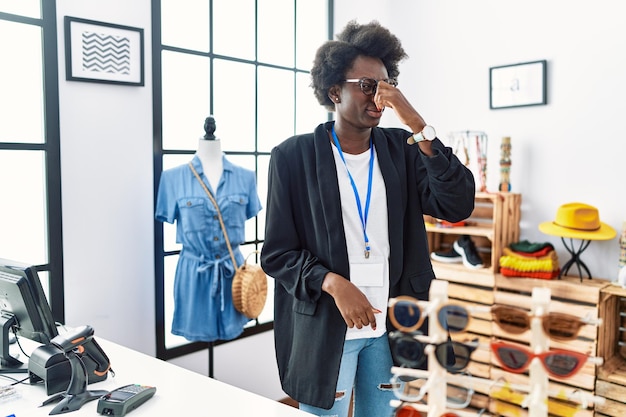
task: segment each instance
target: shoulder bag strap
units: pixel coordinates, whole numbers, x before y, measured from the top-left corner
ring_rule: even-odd
[[[193,166],[192,162],[189,162],[188,164],[192,171],[194,175],[203,188],[216,209],[218,214],[218,218],[223,232],[227,246],[232,260],[234,268],[237,269],[237,264],[228,236],[219,207],[215,199]]]

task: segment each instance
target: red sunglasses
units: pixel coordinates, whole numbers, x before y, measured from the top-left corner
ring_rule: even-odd
[[[493,352],[504,370],[515,373],[522,373],[527,370],[533,358],[539,358],[542,364],[549,375],[556,378],[567,378],[577,373],[591,357],[585,354],[577,352],[560,349],[551,350],[537,354],[526,348],[500,341],[493,341],[490,345]]]

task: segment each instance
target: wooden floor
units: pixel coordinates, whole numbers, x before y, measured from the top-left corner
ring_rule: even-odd
[[[287,397],[280,400],[278,401],[284,404],[286,404],[295,408],[298,408],[298,402],[288,397]]]

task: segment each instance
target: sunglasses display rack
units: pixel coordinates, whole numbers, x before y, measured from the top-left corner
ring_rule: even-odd
[[[550,313],[551,293],[549,288],[533,287],[532,292],[532,304],[530,314],[530,326],[529,347],[519,347],[509,342],[496,342],[492,347],[504,346],[503,351],[495,354],[495,362],[500,364],[505,372],[521,373],[528,368],[528,380],[529,396],[526,401],[529,417],[542,417],[550,415],[569,416],[594,416],[594,410],[587,410],[587,406],[604,404],[605,398],[574,386],[560,384],[561,382],[568,383],[572,377],[586,367],[595,369],[596,365],[602,365],[603,361],[601,357],[589,356],[577,350],[568,350],[564,341],[576,340],[581,327],[599,326],[601,319],[581,318],[571,315]],[[520,328],[512,334],[519,334],[523,329],[520,318],[507,317]],[[560,400],[567,400],[569,403],[553,400],[548,394],[556,390],[560,395],[550,394]],[[492,375],[501,377],[507,374],[492,371]],[[496,402],[495,406],[490,408],[497,410],[504,406]],[[555,351],[550,345],[555,342],[559,345]],[[572,403],[580,403],[576,407]]]
[[[576,316],[550,312],[551,293],[549,288],[533,287],[530,313],[518,307],[506,307],[492,310],[500,315],[495,320],[506,329],[517,334],[525,332],[529,347],[505,341],[492,340],[491,347],[495,355],[495,363],[499,362],[504,370],[511,373],[508,377],[499,376],[488,378],[473,376],[453,368],[458,365],[464,369],[467,364],[465,360],[445,363],[445,356],[439,348],[443,346],[450,346],[449,333],[443,327],[440,313],[444,311],[449,320],[445,327],[455,332],[467,329],[468,310],[462,315],[455,305],[448,302],[448,281],[436,280],[431,284],[430,301],[409,300],[401,297],[390,301],[390,317],[396,326],[407,332],[402,337],[405,341],[427,339],[427,345],[422,347],[427,356],[427,371],[420,370],[408,364],[409,368],[393,367],[394,381],[401,376],[418,378],[422,381],[418,388],[409,389],[414,394],[396,393],[398,400],[391,403],[396,409],[396,416],[413,416],[406,407],[412,407],[430,417],[491,415],[540,417],[555,416],[579,417],[595,415],[589,406],[604,404],[605,398],[577,388],[555,385],[548,379],[555,378],[567,379],[578,372],[585,363],[593,366],[602,364],[603,359],[564,349],[551,350],[550,344],[554,339],[569,340],[578,337],[580,329],[588,324],[597,326],[602,320],[581,319]],[[466,401],[450,410],[447,387],[450,383],[457,387],[465,387],[467,395]],[[407,331],[419,326],[426,315],[432,318],[428,324],[429,336],[420,336]],[[529,376],[521,381],[513,378],[526,370]],[[475,347],[460,354],[466,360]],[[486,401],[478,397],[475,393],[488,393]],[[394,317],[404,309],[405,314],[402,318]],[[425,405],[415,402],[423,398],[427,400]],[[405,347],[421,346],[409,343]],[[409,324],[407,320],[416,321]]]
[[[474,417],[480,415],[486,417],[490,414],[477,410],[473,411],[469,408],[452,410],[447,405],[447,391],[448,379],[452,376],[440,363],[435,352],[435,346],[446,343],[448,339],[448,334],[433,317],[428,324],[428,345],[423,349],[427,356],[427,371],[394,367],[391,372],[410,372],[421,378],[427,377],[427,380],[423,386],[428,388],[425,393],[426,403],[393,401],[389,404],[395,408],[397,417],[413,416],[416,414],[400,410],[404,407],[411,407],[428,417]],[[447,305],[448,299],[448,281],[434,280],[431,284],[428,305],[428,311],[434,311],[439,306]],[[472,390],[468,399],[468,405],[474,390]]]
[[[548,375],[538,358],[533,358],[529,368],[530,385],[529,402],[528,408],[530,417],[543,417],[548,415],[548,398],[547,394],[548,390]],[[539,316],[547,312],[550,302],[551,295],[549,289],[543,288],[534,288],[532,294],[532,306],[531,313],[535,316],[531,320],[531,329],[530,348],[536,354],[543,353],[549,349],[549,339],[542,330]]]

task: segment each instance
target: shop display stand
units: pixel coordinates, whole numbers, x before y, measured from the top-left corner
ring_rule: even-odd
[[[536,354],[542,353],[549,350],[549,340],[543,331],[541,316],[547,313],[551,297],[550,289],[535,287],[532,292],[532,305],[531,312],[533,316],[531,320],[531,326],[530,349]],[[529,368],[530,385],[529,402],[529,417],[544,417],[548,416],[547,398],[548,386],[548,376],[539,358],[533,358]]]
[[[429,417],[438,417],[447,413],[447,370],[440,365],[435,356],[433,344],[445,342],[448,338],[448,333],[442,329],[433,313],[440,306],[448,303],[448,281],[442,280],[433,280],[431,284],[429,305],[426,309],[429,319],[427,340],[429,344],[425,348],[425,352],[428,356],[428,367],[426,371],[416,370],[410,374],[420,378],[427,377],[426,388],[426,404],[412,403],[412,407],[424,413]],[[549,376],[539,358],[533,358],[529,368],[529,379],[527,387],[517,384],[507,384],[514,389],[528,392],[528,396],[524,406],[528,411],[527,417],[548,417]],[[548,313],[551,300],[551,289],[542,287],[533,287],[532,292],[530,339],[530,350],[536,354],[548,351],[550,347],[550,339],[544,332],[542,326],[542,316]],[[586,409],[590,404],[604,404],[604,397],[585,395],[581,393],[579,397],[571,397],[571,401],[579,402]],[[478,413],[467,410],[453,410],[457,415],[465,417],[474,417]],[[393,407],[399,406],[402,402],[398,400],[392,400],[389,404]],[[491,415],[485,412],[484,416]],[[478,378],[483,383],[484,379]],[[453,376],[449,376],[454,381]]]
[[[444,414],[446,410],[447,384],[446,377],[447,371],[439,364],[433,351],[433,345],[427,346],[429,378],[432,378],[433,384],[430,386],[427,399],[428,409],[428,417],[439,416]],[[430,303],[429,310],[434,312],[439,305],[447,304],[448,299],[448,282],[441,280],[433,280],[431,284],[430,293]],[[430,316],[428,325],[429,335],[432,339],[432,343],[443,343],[447,338],[447,334],[437,322],[436,317]]]
[[[572,239],[569,240],[569,246],[565,239],[566,238],[561,237],[561,240],[565,248],[572,257],[562,266],[560,275],[559,276],[559,280],[562,276],[567,275],[570,268],[574,265],[576,265],[579,275],[581,282],[583,279],[583,269],[587,274],[588,278],[591,279],[592,277],[590,272],[588,268],[581,258],[582,253],[585,251],[591,242],[591,240],[581,240],[580,244],[578,248],[576,248]]]

